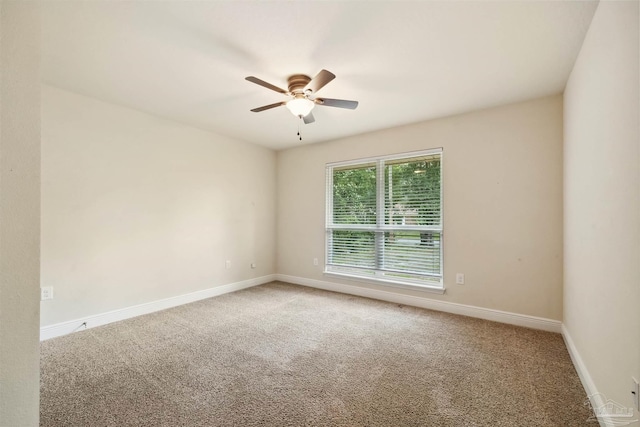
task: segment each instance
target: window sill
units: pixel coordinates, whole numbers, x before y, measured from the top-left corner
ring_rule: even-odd
[[[423,285],[399,282],[386,279],[372,278],[325,270],[323,273],[326,276],[331,276],[344,279],[371,284],[379,285],[424,292],[440,294],[444,294],[445,290],[444,286],[430,285]]]

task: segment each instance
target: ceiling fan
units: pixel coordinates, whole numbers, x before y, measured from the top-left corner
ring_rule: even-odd
[[[313,123],[315,120],[311,111],[316,104],[326,106],[350,109],[355,109],[358,105],[357,101],[344,100],[340,99],[320,98],[314,97],[317,92],[336,77],[333,73],[323,69],[312,79],[305,75],[299,74],[293,75],[288,78],[288,90],[285,90],[264,81],[253,76],[245,77],[246,80],[283,94],[289,97],[288,100],[275,103],[252,109],[251,112],[260,112],[284,105],[297,117],[302,118],[305,124]]]

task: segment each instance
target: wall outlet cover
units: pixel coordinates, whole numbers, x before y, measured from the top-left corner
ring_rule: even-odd
[[[52,286],[48,286],[46,287],[41,287],[41,300],[46,300],[53,299],[53,288]]]

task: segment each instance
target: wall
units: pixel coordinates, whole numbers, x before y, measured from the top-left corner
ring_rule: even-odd
[[[564,228],[565,259],[564,322],[567,331],[597,391],[627,407],[631,407],[630,376],[640,379],[640,188],[639,82],[638,2],[617,2],[601,1],[598,7],[565,91],[564,199],[565,203]]]
[[[299,278],[346,284],[362,288],[382,290],[557,320],[562,317],[562,96],[560,95],[372,133],[321,144],[308,145],[278,152],[278,273]],[[444,230],[444,281],[447,292],[443,295],[387,288],[355,281],[350,282],[323,275],[325,192],[325,163],[330,162],[425,149],[443,146]],[[466,273],[466,285],[455,285],[455,272]],[[313,266],[312,258],[319,258],[321,266]]]
[[[0,426],[37,426],[39,414],[39,295],[40,192],[40,103],[39,80],[40,24],[39,7],[36,2],[15,2],[1,1],[0,6],[0,250]]]
[[[41,314],[43,326],[268,275],[275,273],[275,152],[269,150],[48,86],[42,86],[42,266],[41,286],[54,286],[54,300],[43,301]],[[231,269],[225,269],[225,260],[231,260]]]

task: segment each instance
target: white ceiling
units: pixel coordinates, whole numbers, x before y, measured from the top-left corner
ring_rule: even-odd
[[[250,74],[286,89],[286,77],[299,73],[313,76],[324,67],[338,76],[318,93],[323,97],[357,100],[361,103],[355,111],[318,106],[314,109],[315,123],[302,126],[303,145],[562,92],[597,5],[595,1],[379,1],[259,1],[69,1],[43,3],[42,46],[42,82],[277,150],[302,144],[296,137],[299,120],[283,107],[253,114],[249,109],[283,100],[285,96],[243,80]]]

